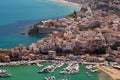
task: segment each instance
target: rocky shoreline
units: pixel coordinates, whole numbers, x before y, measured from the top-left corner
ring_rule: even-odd
[[[87,28],[88,29],[101,28],[99,27],[101,23],[100,21],[99,23],[99,18],[97,18],[99,17],[103,18],[105,18],[105,16],[112,14],[112,15],[115,14],[113,15],[117,14],[118,18],[119,18],[120,15],[116,13],[118,13],[120,12],[119,5],[117,7],[117,4],[119,4],[119,1],[110,1],[110,2],[111,4],[109,4],[108,5],[109,1],[104,2],[106,1],[105,0],[101,1],[98,1],[90,0],[87,4],[86,0],[63,0],[60,2],[69,2],[79,4],[79,6],[81,9],[81,11],[76,12],[76,11],[69,15],[65,18],[57,19],[51,20],[41,21],[38,23],[30,27],[29,31],[28,32],[29,35],[40,34],[50,34],[54,31],[65,32],[65,30],[64,29],[70,26],[78,26],[76,27],[81,29],[79,30],[83,30]],[[85,25],[86,23],[81,25],[81,23],[77,24],[78,23],[80,19],[77,19],[78,16],[78,18],[82,17],[85,17],[86,15],[86,20],[87,18],[87,16],[91,16],[92,18],[93,14],[92,11],[93,12],[97,11],[95,12],[97,13],[94,13],[95,14],[98,13],[97,14],[100,13],[100,15],[95,15],[98,16],[98,17],[95,18],[97,19],[97,20],[93,22],[94,21],[86,22],[90,24],[89,25]],[[104,10],[103,6],[104,7],[106,8],[104,9],[108,9],[108,8],[111,10]],[[84,14],[85,12],[85,15],[82,15]],[[112,4],[113,3],[113,5],[111,5]],[[112,8],[110,7],[112,6]],[[94,17],[93,18],[94,20]],[[72,24],[73,23],[75,24]],[[92,26],[94,27],[91,27]]]
[[[53,41],[52,38],[53,36],[56,40],[56,35],[58,37],[60,38],[63,37],[67,39],[68,38],[70,39],[64,41],[69,42],[73,43],[74,46],[70,49],[72,49],[77,45],[73,42],[78,42],[78,44],[84,44],[85,46],[78,46],[83,48],[83,52],[84,54],[87,49],[88,51],[88,52],[93,51],[96,49],[100,49],[104,47],[115,47],[117,48],[120,46],[113,46],[116,44],[114,43],[119,43],[120,20],[120,16],[115,14],[116,13],[111,13],[110,11],[102,10],[101,7],[103,4],[101,6],[101,2],[105,4],[105,3],[109,6],[110,6],[110,2],[114,4],[115,5],[118,5],[114,2],[112,1],[108,2],[110,1],[103,1],[105,0],[96,2],[97,1],[92,0],[92,2],[86,3],[86,1],[77,0],[79,1],[73,0],[68,0],[66,1],[75,2],[81,4],[81,10],[77,12],[75,11],[71,14],[69,15],[65,18],[50,20],[45,21],[41,21],[37,24],[31,27],[28,33],[28,34],[32,35],[37,34],[51,34],[51,36],[45,39],[43,39],[43,41],[49,38]],[[80,40],[80,43],[77,41],[72,42],[73,36],[75,40],[76,39]],[[88,48],[89,47],[85,47],[87,44],[92,45]],[[60,36],[56,34],[60,34],[62,36]],[[41,41],[38,41],[38,45],[39,43]],[[93,43],[94,45],[93,45],[89,43]],[[66,36],[63,35],[67,34],[66,35]],[[64,39],[62,40],[63,41],[65,40]],[[32,45],[30,46],[35,46],[33,45]],[[54,46],[53,46],[51,47],[56,47]],[[50,49],[49,47],[48,51]],[[54,49],[53,49],[51,50],[56,50]],[[73,52],[75,52],[74,49]],[[97,45],[100,44],[99,46]],[[118,6],[114,6],[116,7]],[[55,44],[57,44],[56,42]],[[95,34],[92,34],[93,33]],[[95,41],[95,44],[94,43]],[[46,46],[47,48],[47,45]]]

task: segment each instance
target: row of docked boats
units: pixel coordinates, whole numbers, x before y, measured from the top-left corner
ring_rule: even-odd
[[[54,70],[64,65],[64,63],[60,62],[56,62],[51,65],[49,65],[41,70],[38,71],[38,73],[49,73],[54,72]]]
[[[95,67],[97,66],[91,65],[86,65],[86,67],[85,68],[90,70],[92,72],[98,72],[100,70]]]
[[[62,78],[58,79],[54,76],[49,76],[51,77],[45,77],[44,80],[67,80],[69,79],[64,79]]]
[[[86,65],[86,67],[85,68],[91,71],[89,72],[86,72],[86,74],[89,78],[90,77],[92,76],[90,72],[97,72],[100,70],[98,69],[97,69],[95,65]]]
[[[77,63],[69,63],[71,64],[67,64],[69,65],[61,71],[60,70],[60,74],[75,74],[79,73],[79,64]]]
[[[110,65],[114,68],[120,70],[120,64],[119,64],[116,62],[112,62],[108,64]]]
[[[88,72],[86,72],[87,76],[89,77],[93,76]]]
[[[117,69],[120,70],[120,65],[113,65],[112,67]]]
[[[0,70],[0,77],[10,77],[12,75],[10,74],[5,70]]]

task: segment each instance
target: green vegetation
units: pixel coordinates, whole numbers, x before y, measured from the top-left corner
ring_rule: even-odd
[[[39,28],[40,27],[34,26],[30,28],[28,32],[29,35],[33,35],[38,33],[39,29]]]
[[[102,48],[94,50],[93,53],[98,54],[105,54],[107,49],[108,49],[108,46],[103,46]]]
[[[105,54],[107,49],[108,49],[108,46],[104,46],[98,49],[93,50],[95,51],[87,50],[86,49],[85,53],[92,54],[99,54],[97,55],[101,54]]]
[[[97,4],[96,2],[97,6],[96,4],[96,9],[100,9],[106,11],[110,13],[115,14],[119,16],[120,16],[120,10],[118,9],[117,8],[117,7],[112,6],[114,7],[109,7],[109,2],[114,3],[113,1],[115,0],[96,0]],[[102,5],[98,5],[98,2],[103,2],[107,4]]]
[[[115,45],[111,46],[112,51],[113,50],[117,50],[117,46],[113,46]]]
[[[96,28],[91,27],[87,29],[93,30]]]
[[[112,50],[117,50],[118,47],[120,47],[120,42],[115,42],[111,47]]]
[[[77,18],[77,12],[75,10],[73,13],[68,15],[67,18],[69,17],[76,18]]]
[[[113,0],[96,0],[96,2],[107,2],[105,3],[113,2]]]
[[[92,31],[96,28],[90,27],[86,28],[79,28],[79,31],[83,31],[92,30]]]
[[[120,10],[119,10],[115,8],[116,9],[113,9],[111,13],[113,13],[119,16],[120,16]]]
[[[57,48],[54,50],[58,53],[62,53],[62,49],[61,48]]]
[[[10,53],[10,50],[2,50],[1,53]]]
[[[66,17],[73,17],[74,15],[74,13],[70,14]]]
[[[79,28],[80,31],[86,31],[88,29]]]

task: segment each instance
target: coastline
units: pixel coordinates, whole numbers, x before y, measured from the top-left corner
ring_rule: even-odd
[[[114,68],[110,68],[105,66],[99,66],[99,65],[96,67],[101,70],[105,73],[108,74],[112,78],[112,80],[116,80],[116,79],[119,79],[120,77],[119,76],[120,73],[115,69]],[[69,4],[69,5],[77,6],[78,7],[79,5],[77,6],[77,3],[73,3],[73,2],[68,2],[64,0],[60,0],[60,1],[52,0],[52,1],[55,1],[60,3],[60,2],[65,4]],[[36,62],[32,62],[32,61],[26,61],[25,63],[29,64],[36,63]],[[20,65],[24,64],[24,62],[22,63],[21,61]],[[19,63],[15,63],[15,64],[19,64]],[[30,63],[29,63],[30,62]],[[14,63],[13,64],[14,64]],[[110,79],[111,80],[111,79]]]
[[[81,5],[77,3],[71,2],[69,2],[65,0],[51,0],[51,1],[64,4],[72,6],[79,8],[80,8]]]
[[[48,1],[47,2],[45,1],[45,3],[46,5],[50,3],[52,6],[57,6],[57,9],[51,10],[49,11],[49,10],[47,10],[46,11],[44,10],[42,11],[41,7],[37,7],[35,8],[35,11],[32,12],[31,14],[28,15],[31,17],[31,19],[25,19],[23,18],[23,20],[18,20],[19,21],[13,22],[13,23],[10,23],[0,26],[2,31],[0,32],[1,35],[0,35],[2,39],[0,40],[0,43],[1,43],[0,48],[2,48],[2,49],[10,49],[13,48],[19,45],[19,44],[23,44],[25,47],[27,47],[32,44],[31,43],[38,41],[39,39],[37,37],[29,36],[29,35],[23,35],[25,31],[27,33],[27,30],[28,30],[29,26],[31,26],[37,24],[39,21],[48,20],[48,19],[59,19],[59,18],[62,18],[65,17],[66,15],[71,14],[74,10],[76,10],[77,8],[71,8],[72,7],[66,6],[66,5],[58,5],[61,4],[60,2],[59,4],[56,3],[55,5],[54,4],[53,5],[51,1],[48,2]],[[48,5],[48,8],[45,6],[45,9],[49,9],[50,8],[51,9],[51,7],[49,7],[49,5]],[[6,33],[5,31],[7,31],[7,29],[9,30],[9,29],[12,29],[10,31]],[[37,14],[34,16],[34,14],[33,14],[33,16],[31,15],[33,13]],[[39,11],[38,10],[36,10],[37,8],[40,8]],[[60,13],[61,11],[64,11],[64,13]],[[52,13],[56,11],[56,13]],[[38,11],[35,13],[35,11]],[[40,13],[37,13],[37,12],[40,12]],[[48,12],[51,12],[48,14]],[[39,15],[36,17],[36,15]],[[39,4],[37,4],[39,6]],[[32,8],[34,10],[34,8]],[[8,28],[6,29],[6,27]],[[21,33],[23,33],[22,35]],[[11,44],[10,46],[9,44]],[[41,2],[38,2],[41,3]],[[61,6],[63,6],[61,7]],[[52,11],[54,11],[52,12]],[[43,5],[43,4],[42,4]],[[33,7],[33,6],[32,6]],[[64,9],[65,8],[65,9]],[[60,11],[60,12],[59,11]],[[48,14],[48,15],[47,15]],[[23,15],[24,16],[24,15]],[[31,16],[30,16],[31,15]],[[26,18],[26,17],[25,17]],[[29,18],[29,17],[28,17]],[[34,17],[35,17],[35,18]],[[44,37],[43,38],[44,38]],[[30,40],[29,39],[30,39]]]

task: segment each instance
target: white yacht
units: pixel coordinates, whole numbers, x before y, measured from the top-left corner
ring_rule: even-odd
[[[0,70],[0,77],[10,77],[12,75],[6,72],[8,71],[4,70]]]
[[[56,76],[52,76],[48,77],[45,77],[44,80],[69,80],[67,79],[62,79],[64,78],[60,79],[62,78],[58,79],[54,77]]]

